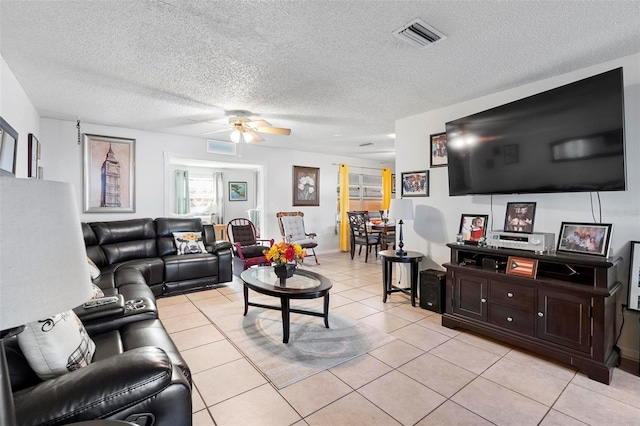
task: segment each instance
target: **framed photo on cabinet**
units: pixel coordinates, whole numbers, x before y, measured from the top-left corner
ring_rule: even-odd
[[[562,222],[558,242],[557,252],[577,253],[607,257],[609,252],[609,246],[612,229],[613,224],[582,223]]]

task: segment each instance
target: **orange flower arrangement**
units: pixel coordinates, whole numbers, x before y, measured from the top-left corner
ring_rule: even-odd
[[[276,266],[283,265],[289,263],[301,261],[306,256],[306,252],[300,245],[284,242],[280,242],[271,246],[269,250],[262,251],[265,255],[266,259]]]

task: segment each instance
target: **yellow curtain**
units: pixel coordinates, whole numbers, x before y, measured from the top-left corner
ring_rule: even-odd
[[[349,209],[349,168],[348,164],[343,163],[339,165],[340,195],[339,203],[340,215],[340,222],[339,243],[341,251],[349,251],[350,249],[349,222],[347,212]]]
[[[385,167],[382,171],[382,210],[389,210],[390,203],[391,197],[391,192],[392,188],[391,187],[392,183],[391,178],[391,169]]]

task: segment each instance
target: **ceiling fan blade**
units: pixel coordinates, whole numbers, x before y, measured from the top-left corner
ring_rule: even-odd
[[[200,133],[200,135],[208,135],[221,132],[227,132],[231,130],[228,128],[224,128],[226,129],[221,129],[213,131],[211,131]]]
[[[262,142],[265,140],[257,134],[253,132],[248,132],[252,137],[253,138],[251,142]]]
[[[249,121],[244,123],[246,125],[253,128],[266,127],[271,127],[272,125],[268,122],[264,120],[257,120],[253,121]]]
[[[286,128],[270,127],[256,127],[255,131],[263,133],[275,134],[286,135],[290,135],[291,131],[291,130]]]

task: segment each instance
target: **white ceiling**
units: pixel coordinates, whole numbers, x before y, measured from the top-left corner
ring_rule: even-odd
[[[0,1],[0,47],[2,55],[42,117],[62,119],[194,136],[223,127],[205,120],[224,122],[226,110],[247,109],[276,126],[292,128],[291,136],[265,135],[266,145],[384,160],[394,159],[394,141],[386,135],[394,132],[394,120],[640,52],[640,1],[272,1],[128,0],[92,1]],[[419,17],[448,37],[421,50],[392,37],[393,31]],[[229,141],[226,131],[208,136]]]

